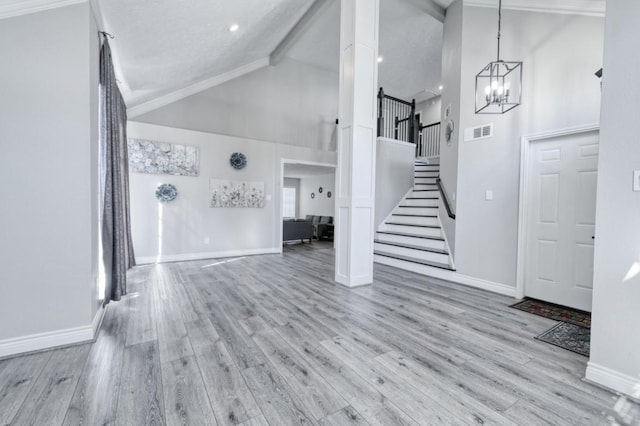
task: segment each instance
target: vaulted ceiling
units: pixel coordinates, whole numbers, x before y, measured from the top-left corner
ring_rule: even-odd
[[[337,72],[339,64],[339,0],[92,0],[98,12],[101,27],[117,37],[111,41],[117,76],[129,107],[157,106],[159,100],[165,99],[166,103],[211,87],[270,64],[276,65],[281,55]],[[383,59],[379,66],[379,83],[387,93],[405,99],[437,93],[440,81],[442,34],[442,22],[445,9],[455,0],[380,0],[380,55]],[[505,7],[528,10],[559,9],[563,14],[583,10],[603,13],[604,0],[503,0]],[[498,0],[465,0],[466,4],[495,7]],[[235,33],[228,30],[232,23],[240,27]]]

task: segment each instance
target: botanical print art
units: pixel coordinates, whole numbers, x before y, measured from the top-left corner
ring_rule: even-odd
[[[198,176],[199,172],[199,148],[197,147],[131,138],[128,142],[129,168],[131,172],[153,174],[164,174],[184,176]]]
[[[264,182],[248,182],[224,180],[214,179],[210,179],[210,207],[215,208],[225,207],[238,208],[263,208],[265,204]]]

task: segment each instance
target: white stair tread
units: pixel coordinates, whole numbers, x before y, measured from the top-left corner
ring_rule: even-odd
[[[438,217],[437,215],[417,214],[409,214],[397,213],[393,213],[392,216],[411,217],[419,217],[430,218],[434,218]],[[426,208],[428,207],[423,207]]]
[[[450,254],[446,250],[442,250],[433,248],[424,247],[408,244],[383,241],[378,239],[374,239],[374,243],[385,245],[405,248],[415,250],[428,252],[446,255]]]
[[[415,238],[427,239],[440,241],[444,241],[444,238],[440,237],[436,237],[420,235],[404,233],[400,232],[390,231],[376,231],[381,234],[395,235],[404,237]]]
[[[441,227],[437,225],[429,225],[411,224],[407,223],[389,222],[384,222],[384,224],[389,225],[409,226],[410,227],[429,228],[437,229],[441,229]]]
[[[447,264],[419,259],[409,257],[375,250],[374,255],[382,256],[403,261],[408,262],[414,263],[427,266],[453,271],[454,269]]]

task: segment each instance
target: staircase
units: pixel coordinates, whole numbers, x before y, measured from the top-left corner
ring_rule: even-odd
[[[438,215],[439,192],[436,182],[439,172],[439,164],[430,164],[424,161],[415,160],[415,170],[414,187],[400,202],[386,219],[379,227],[374,242],[374,261],[383,264],[431,276],[442,277],[444,271],[454,271],[453,262],[450,255]]]

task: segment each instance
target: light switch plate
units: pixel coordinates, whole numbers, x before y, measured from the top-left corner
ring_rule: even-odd
[[[269,194],[267,194],[265,198],[267,202],[268,201],[271,201],[271,195]]]
[[[636,192],[640,191],[640,170],[634,170],[633,175],[633,191]]]
[[[493,191],[491,190],[487,190],[485,194],[485,200],[489,201],[493,200]]]

